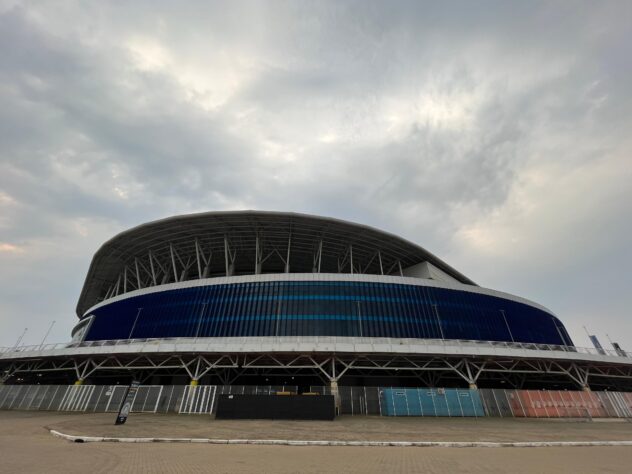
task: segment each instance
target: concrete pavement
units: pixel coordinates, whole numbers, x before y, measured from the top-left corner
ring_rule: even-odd
[[[129,437],[158,437],[236,439],[280,439],[303,440],[370,441],[487,441],[491,442],[522,441],[597,441],[632,440],[632,424],[620,419],[608,419],[601,422],[571,421],[563,419],[467,418],[442,418],[355,416],[342,416],[333,421],[216,420],[207,415],[143,414],[131,414],[126,425],[114,426],[115,413],[74,415],[50,413],[49,428],[68,434],[90,436]]]
[[[488,473],[513,472],[517,473],[548,472],[562,473],[627,472],[632,464],[632,447],[547,448],[413,448],[391,447],[306,447],[239,445],[72,443],[52,437],[45,426],[62,426],[98,432],[114,421],[114,415],[74,415],[40,412],[0,412],[0,473],[70,473],[79,472],[102,473],[108,472],[123,473],[163,472],[168,473],[206,472],[213,473],[284,473],[305,472],[318,473],[341,472],[355,473],[414,472],[441,473],[455,472]],[[417,431],[417,437],[461,439],[480,433],[483,438],[528,438],[547,432],[558,440],[582,437],[586,439],[632,439],[632,425],[628,423],[584,423],[548,422],[522,423],[515,420],[496,420],[488,425],[475,420],[470,424],[447,419],[425,423],[428,419],[372,419],[357,417],[324,424],[332,436],[342,437],[345,431],[357,437],[365,429],[370,428],[362,436],[377,436],[384,427],[392,429],[390,437],[399,437]],[[303,422],[294,422],[284,426],[269,422],[249,422],[231,427],[222,425],[203,416],[133,415],[123,428],[130,432],[152,429],[155,433],[168,429],[172,432],[204,431],[207,435],[215,432],[286,433],[297,435],[322,437],[321,427]]]

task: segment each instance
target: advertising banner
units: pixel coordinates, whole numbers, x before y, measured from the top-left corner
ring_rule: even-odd
[[[124,397],[116,419],[115,425],[121,425],[125,423],[130,412],[139,387],[141,382],[136,381],[132,381],[131,385],[127,389],[127,391]]]

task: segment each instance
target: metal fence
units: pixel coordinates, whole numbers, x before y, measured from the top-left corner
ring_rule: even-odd
[[[381,387],[363,387],[339,386],[338,391],[340,399],[340,414],[357,415],[382,415],[381,398]],[[331,389],[327,386],[310,386],[310,392],[326,395],[331,394]]]
[[[632,418],[632,393],[622,392],[604,392],[529,390],[479,389],[479,393],[487,416],[506,417],[557,418]]]
[[[127,386],[113,385],[2,385],[0,389],[0,409],[11,410],[40,410],[78,412],[118,412],[126,391]],[[132,412],[145,413],[214,414],[218,396],[222,394],[272,394],[285,391],[296,392],[297,386],[209,386],[145,385],[139,387],[132,404]]]
[[[478,390],[451,388],[386,388],[381,391],[382,407],[382,414],[388,416],[420,416],[443,417],[481,417],[485,415],[480,396]]]
[[[632,393],[493,389],[470,390],[473,397],[480,398],[484,412],[481,416],[527,418],[632,418]],[[86,413],[118,412],[127,386],[114,385],[0,385],[0,410],[39,410]],[[297,392],[298,386],[219,386],[145,385],[139,387],[132,404],[132,412],[141,413],[215,414],[218,396],[222,394],[253,394],[272,395],[278,392]],[[340,415],[401,415],[400,411],[389,412],[385,404],[385,391],[394,390],[398,387],[360,387],[340,386],[338,390],[340,401]],[[429,388],[422,391],[432,392],[432,404],[441,402],[447,389]],[[330,387],[312,386],[309,391],[321,394],[331,394]],[[423,416],[439,416],[437,410],[425,410]],[[457,410],[447,416],[463,416]],[[405,415],[413,415],[417,413],[407,409]],[[459,389],[458,393],[466,393],[468,389]]]

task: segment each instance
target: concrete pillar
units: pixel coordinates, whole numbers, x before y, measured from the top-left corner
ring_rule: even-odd
[[[339,393],[337,380],[331,380],[330,383],[330,392],[334,397],[336,416],[340,414],[340,405],[341,407],[340,397]]]

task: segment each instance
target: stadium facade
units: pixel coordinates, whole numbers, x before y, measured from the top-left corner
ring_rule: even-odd
[[[548,309],[527,299],[480,286],[420,246],[378,229],[335,219],[293,213],[241,211],[178,216],[144,224],[124,232],[107,241],[94,255],[77,306],[78,320],[70,343],[36,347],[7,348],[0,353],[0,374],[6,383],[20,381],[58,382],[64,377],[76,378],[77,382],[108,383],[135,378],[156,383],[226,384],[262,384],[294,381],[299,385],[369,385],[451,387],[598,388],[626,390],[632,383],[632,360],[625,352],[593,351],[576,347],[559,318]]]

